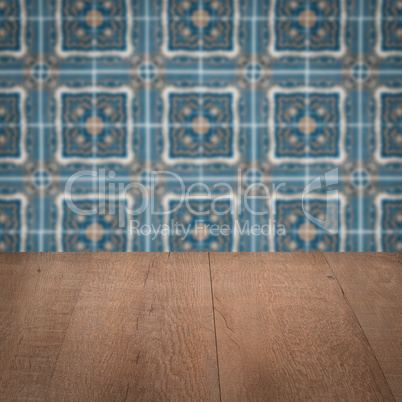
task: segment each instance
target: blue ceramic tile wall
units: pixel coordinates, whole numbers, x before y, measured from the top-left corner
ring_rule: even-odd
[[[402,251],[402,0],[0,0],[0,251]],[[65,187],[72,175],[83,172],[71,188],[71,201],[80,209],[97,211],[85,216],[71,211]],[[193,230],[197,224],[228,226],[228,234],[218,236]],[[136,210],[152,199],[143,211],[135,215],[124,214],[117,194],[129,185],[125,204]],[[173,223],[191,228],[187,236],[179,231],[147,233],[147,229]],[[194,186],[186,204],[180,204],[182,188],[176,177],[180,177],[186,190],[200,180],[205,186]],[[268,200],[262,186],[247,190],[252,183],[262,183],[272,191]],[[272,233],[260,233],[249,228],[253,225],[269,227]],[[246,193],[261,196],[250,201],[251,211],[243,198]],[[310,183],[321,184],[302,201]],[[150,182],[150,172],[172,172],[158,175],[154,184]],[[216,212],[210,212],[213,202],[205,190],[211,188]],[[99,196],[104,186],[107,190],[104,198]],[[235,225],[251,229],[235,231]],[[285,233],[278,233],[278,225],[283,225]],[[131,231],[133,225],[143,232]]]

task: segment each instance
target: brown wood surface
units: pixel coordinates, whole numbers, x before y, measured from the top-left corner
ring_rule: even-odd
[[[350,307],[345,301],[341,289],[331,273],[325,259],[321,254],[309,253],[302,254],[284,253],[267,254],[255,253],[210,253],[211,264],[222,399],[226,401],[247,400],[344,400],[351,401],[374,400],[394,400],[392,395],[374,355]]]
[[[8,254],[0,253],[0,400],[44,400],[54,369],[74,308],[87,268],[93,256],[55,253],[55,254],[16,253]]]
[[[114,254],[99,254],[91,266],[76,306],[74,316],[66,335],[47,397],[49,401],[64,400],[78,401],[201,400],[219,400],[219,389],[208,255],[195,253],[181,254],[118,253]]]
[[[349,400],[395,400],[401,400],[402,375],[401,360],[401,254],[366,254],[274,253],[269,254],[231,253],[41,253],[0,253],[0,400],[97,401],[152,400]]]
[[[402,254],[392,253],[327,253],[325,256],[342,288],[375,354],[396,399],[402,401]]]

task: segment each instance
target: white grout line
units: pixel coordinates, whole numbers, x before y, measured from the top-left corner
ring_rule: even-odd
[[[200,24],[198,28],[198,41],[199,39],[198,48],[199,53],[198,58],[198,83],[199,87],[203,87],[203,59],[202,55],[203,45],[203,33],[202,24]],[[199,103],[199,110],[198,112],[200,117],[202,118],[204,114],[203,109],[203,94],[202,92],[198,95],[200,96]],[[202,158],[203,146],[203,136],[199,134],[199,157]],[[201,184],[203,181],[203,164],[200,164],[198,171],[198,180]],[[203,0],[198,0],[198,10],[200,15],[202,15],[203,5]],[[201,237],[197,241],[198,246],[198,250],[202,250],[203,244]],[[200,18],[198,22],[202,22],[202,18]]]
[[[364,61],[363,54],[363,22],[362,18],[359,18],[358,23],[359,23],[358,42],[359,46],[358,53],[358,59],[360,63],[359,70],[358,93],[358,122],[360,125],[358,128],[358,161],[361,168],[363,161],[363,126],[361,125],[363,121],[363,86],[361,78],[362,72],[362,62]],[[364,210],[363,195],[363,188],[359,185],[359,196],[358,201],[359,205],[358,210],[358,227],[360,233],[364,228],[364,223],[363,214]],[[358,241],[358,251],[364,251],[363,238],[362,234],[359,234]],[[363,0],[359,0],[359,17],[363,16]],[[361,181],[361,172],[358,177]]]
[[[146,95],[145,104],[145,115],[146,137],[146,181],[148,188],[148,171],[150,167],[151,157],[151,135],[153,138],[153,134],[150,128],[150,112],[151,108],[150,95],[149,64],[147,66],[147,70],[145,86],[145,97]],[[149,63],[151,59],[150,50],[150,30],[151,30],[149,5],[150,1],[146,0],[145,5],[146,21],[145,28],[145,56],[148,62]],[[150,224],[152,220],[151,215],[150,205],[147,206],[146,213],[146,222]],[[145,242],[145,251],[151,251],[150,237],[147,236]]]
[[[259,180],[260,183],[270,182],[275,183],[281,181],[287,182],[285,181],[300,183],[305,182],[307,176],[297,177],[293,175],[287,176],[279,176],[261,176]],[[212,176],[204,175],[203,180],[207,182],[217,182],[225,180],[232,182],[237,182],[239,178],[243,180],[249,179],[247,175],[242,175],[238,176],[233,173],[233,175],[216,175]],[[34,182],[37,180],[33,177],[9,176],[2,176],[0,179],[0,183],[14,182],[17,183]],[[116,175],[113,179],[106,177],[106,181],[109,183],[115,183],[120,181],[125,182],[140,182],[144,179],[139,176],[120,176]],[[376,175],[372,176],[368,174],[367,177],[368,180],[385,181],[401,183],[400,176]],[[53,176],[49,175],[49,180],[55,182],[64,182],[71,178],[71,176],[59,175],[61,176]],[[92,183],[93,181],[97,182],[99,179],[95,177],[93,178],[88,177],[80,179],[79,183]],[[199,179],[199,175],[195,176],[189,175],[184,175],[182,178],[184,182],[189,180],[196,181]],[[339,176],[340,181],[345,183],[354,181],[352,176]],[[178,182],[175,178],[168,176],[164,179],[164,182]],[[307,177],[308,182],[314,179],[321,173],[317,173],[317,175],[312,175]],[[99,168],[104,167],[104,164],[100,164]]]
[[[97,74],[97,60],[95,56],[93,59],[91,72],[92,76],[92,91],[93,89],[92,100],[93,103],[92,108],[92,116],[93,118],[91,122],[92,130],[96,129],[96,124],[94,124],[94,119],[97,115]],[[94,214],[92,220],[93,224],[92,229],[92,251],[96,252],[97,248],[96,234],[97,230],[97,214]],[[96,170],[97,166],[95,161],[97,157],[97,135],[92,134],[92,157],[94,160],[92,165],[92,169]],[[92,30],[92,50],[95,52],[97,48],[96,25],[96,17],[93,12],[93,17],[92,21],[93,25]],[[96,191],[96,187],[97,183],[94,179],[92,182],[92,190],[94,194]],[[96,0],[92,0],[92,10],[96,10]]]
[[[251,157],[251,161],[254,166],[258,160],[257,151],[257,126],[256,128],[257,116],[256,112],[257,104],[257,93],[256,80],[255,73],[256,75],[257,52],[257,19],[256,21],[257,13],[257,0],[253,0],[253,8],[251,24],[252,24],[252,30],[251,34],[252,38],[252,44],[251,59],[253,64],[252,73],[252,83],[251,87],[252,91],[251,105],[252,113],[252,120]],[[252,236],[251,241],[251,251],[254,252],[256,251],[256,236]],[[256,223],[256,219],[255,215],[252,215],[252,220],[251,224],[252,226]],[[256,179],[255,174],[255,168],[252,174],[252,183],[254,183]],[[256,200],[252,199],[253,204],[254,212],[256,209]]]
[[[44,149],[45,145],[44,138],[43,113],[43,82],[42,77],[43,73],[44,51],[44,41],[45,39],[43,29],[44,24],[42,20],[39,19],[39,58],[40,66],[39,73],[40,77],[39,84],[39,89],[38,110],[39,116],[38,120],[39,132],[39,163],[40,167],[43,167],[44,161]],[[44,237],[43,233],[45,225],[44,223],[45,219],[45,214],[44,197],[45,197],[43,184],[40,189],[40,199],[39,222],[39,240],[38,251],[40,252],[44,251]],[[43,0],[39,0],[39,13],[42,18],[44,13],[43,8]]]
[[[330,17],[318,16],[317,18],[320,22],[333,21],[359,21],[360,19],[364,21],[396,21],[402,22],[402,16],[365,16],[359,17],[344,15],[346,16],[338,17],[334,16]],[[53,16],[26,16],[22,18],[14,16],[1,16],[0,21],[4,20],[9,21],[18,21],[22,19],[28,21],[48,21],[57,23],[60,19],[63,21],[87,21],[85,16],[77,16],[71,17],[67,16],[60,18]],[[239,14],[236,18],[239,21],[264,21],[269,22],[286,21],[299,21],[299,16],[265,16],[261,15],[254,17]],[[102,17],[104,21],[125,21],[129,20],[134,21],[161,21],[165,16],[135,16],[135,15],[129,18],[125,16]],[[218,16],[208,16],[208,21],[229,21],[234,20],[234,17]],[[192,16],[170,16],[169,21],[184,21],[191,20]],[[202,22],[205,18],[201,17],[200,19]]]
[[[379,228],[377,229],[366,229],[362,231],[358,230],[350,229],[352,230],[346,229],[342,232],[346,235],[351,234],[355,235],[357,234],[368,235],[387,234],[392,235],[396,234],[400,235],[402,234],[402,230],[398,230],[384,229]],[[37,230],[0,230],[0,234],[33,234],[38,235],[42,233],[45,234],[60,234],[60,231],[56,230],[45,230],[41,231]],[[112,230],[105,229],[101,231],[94,231],[95,234],[99,233],[106,234],[127,234],[127,231],[123,228],[120,229]],[[64,229],[61,234],[68,234],[72,235],[79,234],[87,234],[87,230],[68,230]],[[302,232],[308,234],[329,233],[323,229],[316,228],[318,230],[307,230]],[[292,230],[287,230],[286,234],[291,233],[297,234],[300,232],[296,229]]]
[[[266,69],[260,69],[261,74],[272,76],[299,76],[301,77],[305,75],[305,71],[284,68],[280,65],[277,65],[276,68]],[[201,73],[206,76],[221,77],[228,78],[228,75],[236,75],[240,74],[244,75],[249,72],[244,69],[229,69],[225,68],[221,69],[212,68],[204,69]],[[127,68],[116,66],[116,69],[102,68],[98,68],[96,73],[108,75],[128,77],[131,74],[141,74],[142,72],[138,69]],[[166,76],[173,75],[193,74],[198,76],[198,68],[176,68],[156,69],[153,71],[157,74]],[[58,70],[48,69],[49,74],[61,76],[78,76],[83,77],[91,75],[90,70],[83,70],[79,67],[76,69],[66,69],[62,68]],[[353,69],[346,69],[342,68],[336,69],[310,69],[309,74],[327,77],[333,75],[339,75],[354,74]],[[374,74],[378,77],[385,76],[396,76],[402,79],[402,69],[388,68],[390,69],[368,69],[367,74]],[[32,69],[7,69],[5,68],[0,70],[0,77],[14,75],[20,76],[22,74],[32,74]],[[88,53],[84,53],[82,57],[86,57],[90,60],[95,57]],[[306,55],[297,57],[302,64]],[[319,55],[309,57],[314,60],[315,57],[319,58]],[[128,61],[122,57],[121,62]],[[281,60],[280,56],[277,61]],[[101,58],[103,56],[96,56]]]
[[[170,124],[160,123],[134,123],[130,124],[122,123],[103,123],[100,125],[96,124],[91,124],[91,127],[96,128],[100,127],[105,128],[124,128],[128,127],[147,128],[163,128],[167,127],[172,128],[191,128],[194,126],[190,123],[174,123]],[[260,128],[270,128],[274,127],[285,128],[295,128],[299,127],[299,123],[270,123],[239,123],[235,124],[229,123],[224,123],[208,124],[208,127],[225,128],[232,127],[251,128],[255,127]],[[0,128],[4,127],[9,128],[17,127],[38,128],[44,127],[49,128],[84,128],[88,126],[84,123],[44,123],[40,124],[36,123],[6,123],[0,124]],[[368,128],[374,128],[378,125],[375,123],[363,123],[362,124],[354,123],[347,123],[343,124],[331,123],[325,124],[317,123],[315,127],[328,128],[344,127],[355,128],[363,127]],[[395,128],[401,126],[400,124],[386,123],[380,123],[380,125],[384,127]],[[198,127],[205,127],[202,124]]]
[[[307,14],[306,24],[307,23],[306,53],[305,76],[305,87],[309,89],[310,81],[309,79],[310,75],[310,31],[309,22],[310,18]],[[310,111],[309,102],[310,98],[309,95],[309,91],[306,91],[305,96],[306,108],[305,113],[305,117],[307,117],[307,132],[309,128],[309,117]],[[309,135],[305,135],[305,156],[308,161],[310,156],[309,146],[310,142],[309,139]],[[310,176],[309,165],[310,164],[306,163],[305,168],[305,186],[307,186],[309,181],[307,178]],[[307,236],[304,242],[304,248],[307,253],[310,249],[310,241]],[[307,0],[307,10],[310,11],[310,0]],[[307,216],[305,216],[305,224],[309,223]],[[309,205],[308,199],[306,199],[306,204]]]

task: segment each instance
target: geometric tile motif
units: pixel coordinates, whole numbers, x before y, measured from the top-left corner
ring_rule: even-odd
[[[192,56],[196,52],[203,56],[221,54],[228,57],[232,57],[237,54],[238,49],[237,38],[237,22],[235,18],[237,6],[237,0],[204,1],[200,2],[196,0],[181,1],[175,0],[164,0],[166,20],[164,22],[165,42],[164,47],[166,56],[174,56],[179,54]]]
[[[15,162],[22,161],[25,156],[25,145],[24,141],[26,128],[25,125],[25,93],[23,89],[12,89],[8,90],[0,90],[0,162],[4,162],[11,161]]]
[[[66,160],[73,158],[99,158],[103,159],[116,158],[123,161],[129,159],[131,145],[129,141],[131,128],[130,120],[131,110],[131,99],[130,91],[122,88],[110,91],[97,88],[95,92],[90,89],[70,91],[64,88],[59,92],[58,101],[58,122],[61,130],[60,147],[60,158]]]
[[[24,207],[25,203],[22,198],[10,197],[5,197],[0,200],[0,251],[24,251],[24,238],[25,234],[23,232],[25,228],[24,222],[25,220],[25,216]]]
[[[235,236],[228,232],[235,227],[232,213],[224,213],[231,208],[231,200],[216,200],[212,206],[213,201],[206,199],[189,199],[187,205],[180,200],[168,198],[167,203],[167,208],[170,211],[166,223],[174,222],[185,227],[188,232],[186,237],[183,232],[172,233],[167,240],[168,242],[166,249],[173,251],[233,251]],[[220,229],[227,230],[226,235],[221,235]],[[210,210],[213,206],[213,212]]]
[[[380,17],[381,17],[379,40],[379,51],[380,55],[402,52],[402,2],[395,0],[382,0]]]
[[[172,162],[190,159],[194,161],[208,159],[214,160],[219,159],[229,162],[235,158],[236,152],[236,113],[237,96],[235,91],[223,90],[219,91],[195,88],[196,89],[183,91],[168,90],[165,95],[165,127],[167,127],[166,156],[168,161]]]
[[[60,239],[59,250],[72,252],[81,251],[127,251],[129,243],[126,229],[119,227],[119,213],[109,213],[111,205],[107,200],[104,205],[106,213],[104,214],[97,213],[92,215],[83,215],[71,210],[65,199],[60,199],[61,204],[59,214],[59,224],[57,230],[60,235]],[[96,198],[87,197],[77,200],[73,200],[73,205],[83,211],[90,211],[96,208]],[[117,211],[117,205],[114,206]]]
[[[402,24],[402,2],[398,0],[152,0],[0,0],[0,201],[20,210],[16,219],[0,213],[0,250],[182,250],[291,250],[400,251],[400,202],[402,194]],[[62,227],[65,213],[59,201],[69,176],[95,167],[99,177],[83,176],[74,181],[73,190],[77,203],[96,203],[94,192],[101,186],[100,169],[106,171],[106,185],[137,182],[149,186],[148,171],[169,171],[179,174],[187,188],[200,178],[211,187],[218,182],[238,183],[241,198],[249,184],[259,181],[270,186],[285,182],[278,201],[283,210],[275,223],[286,226],[287,236],[264,237],[248,233],[217,238],[191,233],[188,238],[158,236],[155,241],[139,236],[129,240],[125,228],[112,228],[113,219],[102,214],[84,218],[71,215]],[[324,185],[304,207],[314,209],[306,214],[297,204],[308,182],[338,167],[339,175],[340,219],[344,219],[337,234],[329,233],[312,218],[324,216]],[[178,203],[179,183],[170,176],[157,178],[156,192],[160,211],[168,210],[160,203],[170,196]],[[265,224],[269,215],[254,215],[239,201],[239,222]],[[153,216],[151,208],[140,216],[141,223],[165,222],[166,217]],[[193,206],[206,211],[211,199],[189,199]],[[218,217],[219,223],[233,223],[234,214]],[[251,202],[265,211],[265,198]],[[187,221],[182,207],[176,213],[179,221]],[[206,214],[206,226],[218,218]]]
[[[123,55],[128,53],[130,49],[130,35],[132,22],[132,18],[130,8],[130,1],[125,0],[103,1],[82,0],[78,1],[74,0],[60,0],[59,5],[59,51],[60,56],[68,56],[75,53],[91,55],[99,53],[104,54],[111,53]]]
[[[25,20],[23,8],[21,2],[23,0],[14,0],[10,1],[0,1],[0,57],[6,55],[11,55],[18,56],[23,54],[25,48],[24,37]]]
[[[377,117],[378,121],[377,128],[378,133],[377,137],[379,141],[378,147],[379,151],[379,158],[389,159],[390,158],[402,158],[402,91],[388,91],[384,89],[379,89],[377,97],[377,110],[379,115]]]
[[[274,236],[275,247],[275,251],[306,251],[307,246],[309,251],[341,251],[341,230],[334,234],[320,228],[306,218],[306,216],[302,208],[302,204],[300,199],[294,200],[288,200],[280,199],[276,201],[276,220],[285,226],[286,230],[286,236]],[[331,215],[331,209],[326,209],[331,206],[335,212],[339,209],[334,203],[338,203],[338,200],[329,201],[329,205],[326,200],[312,199],[314,200],[309,200],[308,205],[305,205],[306,211],[314,217],[322,221],[326,221],[331,226],[330,220],[336,220],[340,217]]]
[[[308,153],[310,158],[340,159],[343,152],[342,140],[344,128],[343,103],[341,91],[334,92],[330,90],[326,91],[308,90],[299,93],[297,90],[287,91],[276,89],[270,91],[271,102],[269,106],[271,111],[271,119],[274,133],[271,151],[273,159],[294,158],[299,159]]]
[[[402,199],[392,199],[382,198],[379,205],[381,209],[380,214],[381,218],[380,225],[377,232],[382,234],[381,239],[381,250],[388,252],[402,252]]]
[[[271,44],[271,51],[273,54],[290,53],[304,53],[308,52],[317,53],[327,53],[333,55],[340,55],[343,50],[343,29],[342,10],[344,7],[342,0],[312,0],[308,2],[301,0],[272,0],[272,7],[274,11],[275,20],[272,26],[271,34],[274,40]]]

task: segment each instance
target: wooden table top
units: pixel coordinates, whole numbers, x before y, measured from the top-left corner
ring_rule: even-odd
[[[0,253],[0,400],[136,401],[141,400],[262,400],[402,400],[402,254],[393,253],[62,253]]]

